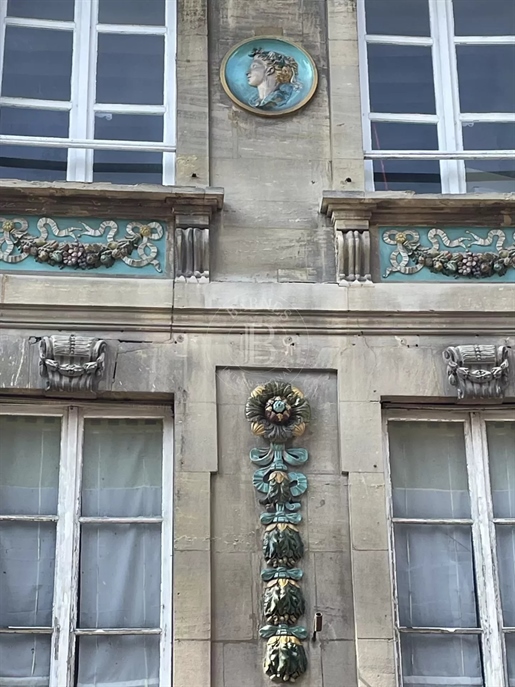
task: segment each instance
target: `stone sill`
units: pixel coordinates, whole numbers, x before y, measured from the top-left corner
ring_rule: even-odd
[[[199,188],[193,187],[149,185],[145,184],[129,186],[103,183],[53,182],[32,182],[2,179],[0,183],[0,206],[2,213],[9,214],[64,216],[70,215],[83,217],[87,216],[114,217],[122,219],[154,219],[169,220],[173,215],[204,214],[211,216],[223,207],[224,189],[216,187]]]
[[[323,192],[320,211],[332,218],[333,222],[345,216],[366,219],[370,225],[393,226],[430,226],[437,223],[441,225],[472,226],[506,227],[515,226],[515,193],[501,194],[419,194],[412,192],[349,192],[328,190]]]

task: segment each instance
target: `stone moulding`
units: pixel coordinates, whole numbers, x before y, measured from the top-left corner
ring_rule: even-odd
[[[46,336],[41,339],[39,347],[40,365],[40,374],[46,381],[46,390],[56,392],[95,392],[99,380],[104,373],[105,365],[106,342],[100,339],[71,335],[60,335]]]
[[[264,528],[262,547],[263,555],[268,567],[261,572],[264,588],[262,600],[262,610],[265,623],[260,629],[260,636],[267,641],[263,671],[275,682],[293,682],[307,671],[307,657],[302,642],[307,636],[307,629],[296,624],[305,612],[305,601],[301,585],[303,573],[296,565],[304,556],[304,545],[298,526],[302,520],[300,496],[307,491],[308,481],[304,474],[289,469],[303,464],[309,459],[306,449],[287,446],[287,442],[303,434],[310,419],[310,405],[300,391],[286,382],[271,381],[254,389],[246,405],[245,413],[253,434],[262,437],[269,443],[268,447],[251,449],[250,460],[258,469],[254,472],[253,485],[262,497],[259,502],[266,508],[259,518]]]
[[[443,353],[444,360],[447,364],[447,372],[449,381],[452,386],[456,387],[459,400],[468,399],[502,399],[508,382],[509,366],[509,350],[507,346],[483,345],[476,344],[474,345],[463,345],[448,347]]]

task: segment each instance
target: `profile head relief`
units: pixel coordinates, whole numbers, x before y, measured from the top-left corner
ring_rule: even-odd
[[[299,86],[297,79],[298,73],[298,64],[294,58],[274,51],[268,51],[261,48],[256,48],[248,55],[253,59],[247,74],[248,84],[258,89],[260,105],[266,105],[271,95],[281,90],[285,101]]]

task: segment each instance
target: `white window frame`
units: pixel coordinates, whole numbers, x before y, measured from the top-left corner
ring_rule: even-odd
[[[108,24],[97,23],[99,0],[74,0],[75,12],[74,21],[61,21],[7,17],[7,0],[0,0],[0,46],[5,45],[5,26],[14,26],[73,31],[73,44],[71,90],[71,101],[58,101],[5,97],[0,94],[0,106],[4,106],[69,111],[69,138],[33,136],[0,135],[0,143],[22,146],[60,148],[68,148],[67,181],[93,182],[93,160],[94,150],[112,150],[163,152],[163,167],[162,184],[173,185],[175,177],[176,130],[176,29],[177,19],[176,0],[165,0],[165,26]],[[112,33],[130,35],[164,35],[163,105],[99,104],[95,103],[96,85],[97,43],[98,33]],[[163,141],[121,141],[94,139],[95,114],[104,112],[120,114],[163,115]],[[0,52],[0,89],[4,53],[3,48]]]
[[[50,404],[43,405],[25,404],[0,404],[0,415],[27,416],[52,416],[61,418],[61,442],[57,515],[0,515],[0,522],[56,522],[56,552],[54,582],[53,626],[48,628],[18,628],[14,630],[0,628],[0,634],[51,635],[51,658],[49,687],[73,687],[75,680],[74,676],[76,639],[80,636],[160,635],[160,647],[159,686],[172,685],[172,610],[173,588],[172,572],[173,538],[173,495],[174,491],[173,416],[170,408],[128,405],[99,407],[92,404]],[[161,524],[161,615],[159,628],[77,629],[76,616],[78,590],[80,526],[82,522],[126,524],[135,523]],[[80,502],[82,463],[82,440],[86,418],[117,419],[163,419],[162,498],[162,515],[158,517],[84,517],[80,515]]]
[[[424,633],[456,633],[480,635],[481,639],[485,687],[509,687],[504,634],[515,633],[515,628],[503,627],[503,621],[497,565],[496,534],[495,525],[515,525],[515,518],[494,518],[491,492],[486,427],[488,421],[515,422],[515,411],[474,409],[470,411],[438,410],[392,410],[385,413],[383,419],[383,442],[385,453],[387,512],[395,629],[397,674],[399,687],[403,685],[402,665],[400,653],[400,636],[401,632]],[[394,523],[404,524],[467,525],[471,526],[479,620],[479,628],[404,628],[400,623],[397,592]],[[455,422],[463,424],[464,432],[471,511],[471,519],[446,518],[441,519],[399,518],[393,516],[393,493],[391,477],[388,426],[389,421],[428,422]]]
[[[365,182],[367,190],[374,190],[374,160],[408,159],[415,160],[440,160],[441,193],[466,193],[465,160],[476,160],[515,159],[515,150],[463,150],[462,124],[480,122],[497,123],[515,123],[515,113],[460,113],[456,45],[496,45],[515,44],[515,36],[454,36],[453,0],[428,0],[431,36],[424,37],[366,34],[366,0],[358,0],[358,21],[360,76],[365,166]],[[436,109],[436,114],[386,113],[372,113],[370,107],[367,45],[372,43],[387,45],[414,45],[431,47]],[[437,126],[439,151],[418,150],[379,150],[372,148],[372,122],[392,122],[430,124]]]

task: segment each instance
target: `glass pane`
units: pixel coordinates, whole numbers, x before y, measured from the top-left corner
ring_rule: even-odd
[[[160,525],[146,525],[142,524],[124,525],[106,524],[98,525],[84,524],[82,528],[80,584],[80,627],[89,628],[160,627],[160,552],[161,544]]]
[[[127,35],[108,34],[100,33],[98,37],[97,90],[97,103],[163,104],[164,36]]]
[[[515,634],[508,633],[510,634],[505,634],[505,638],[507,659],[508,674],[509,682],[510,687],[512,687],[515,683]]]
[[[408,518],[470,518],[470,507],[463,424],[456,422],[411,422],[398,421],[389,423],[389,437],[394,516]]]
[[[487,434],[493,507],[494,517],[503,518],[515,518],[515,422],[486,422]]]
[[[165,0],[99,0],[99,23],[118,24],[149,25],[165,25]]]
[[[515,87],[513,87],[513,67],[515,63],[515,45],[456,45],[461,112],[515,112]]]
[[[54,523],[36,523],[2,522],[0,526],[0,627],[39,626],[48,627],[52,626],[52,616],[56,531]]]
[[[73,21],[74,17],[74,0],[8,0],[7,15],[13,17],[32,18],[52,20]]]
[[[455,35],[460,36],[484,36],[507,35],[515,35],[515,2],[511,0],[453,0],[454,13]]]
[[[464,635],[458,636],[427,634],[410,635],[402,633],[401,639],[402,667],[405,687],[420,685],[424,687],[470,687],[483,685],[481,662],[480,640],[478,636],[470,636]]]
[[[119,114],[106,112],[104,113],[96,113],[95,118],[95,139],[138,141],[150,141],[163,142],[163,117],[158,115],[141,115]]]
[[[5,34],[5,51],[3,77],[1,93],[4,96],[66,101],[70,99],[70,89],[73,35],[71,31],[60,31],[44,29],[7,26]]]
[[[406,627],[457,627],[466,628],[478,626],[472,556],[471,528],[466,526],[406,525],[396,524],[395,529],[395,543],[400,624]]]
[[[162,184],[163,167],[162,162],[162,153],[150,152],[109,151],[104,150],[94,152],[93,181],[106,182],[121,184]]]
[[[0,514],[52,515],[57,513],[59,462],[60,453],[61,421],[58,417],[7,416],[0,416]]]
[[[428,0],[382,0],[365,0],[367,34],[414,36],[430,36],[430,28]]]
[[[86,516],[161,516],[161,505],[162,465],[162,421],[147,419],[99,419],[87,418],[84,424],[84,456],[82,494],[82,514]]]
[[[441,193],[440,165],[438,161],[404,160],[374,160],[373,164],[374,174],[374,186],[376,191],[399,191],[408,190],[417,193]]]
[[[436,125],[408,123],[376,122],[372,122],[372,147],[376,150],[438,150],[438,135]]]
[[[431,47],[368,44],[368,57],[370,92],[370,106],[372,112],[395,113],[412,113],[435,114],[435,99],[433,81]]]
[[[30,108],[5,107],[0,107],[0,133],[14,135],[55,137],[64,138],[68,138],[68,130],[69,116],[68,112],[47,110],[38,110]]]
[[[2,678],[11,678],[13,687],[48,687],[49,683],[50,665],[51,635],[6,635],[0,634],[0,684],[6,685],[10,684]]]
[[[497,543],[498,570],[502,605],[504,621],[504,626],[509,627],[515,627],[515,527],[504,525],[496,525]]]
[[[115,636],[105,637],[81,636],[78,640],[78,672],[77,687],[91,687],[97,685],[118,687],[123,684],[131,687],[159,687],[159,636]]]
[[[35,148],[24,146],[1,145],[0,150],[0,178],[6,178],[21,179],[31,181],[51,181],[66,180],[67,158],[67,149]]]
[[[472,193],[487,193],[491,192],[500,193],[509,193],[515,191],[515,161],[503,160],[488,161],[484,160],[480,161],[465,161],[466,172],[467,192]]]
[[[506,123],[494,122],[488,123],[478,122],[468,123],[463,125],[463,142],[464,150],[515,150],[515,123]]]

